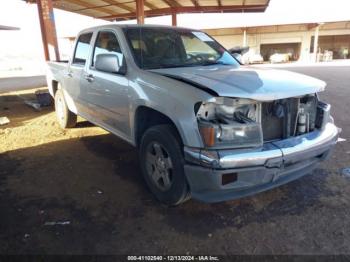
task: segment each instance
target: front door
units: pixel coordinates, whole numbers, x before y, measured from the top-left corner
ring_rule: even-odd
[[[124,56],[121,50],[116,34],[111,31],[100,31],[97,35],[91,58],[91,65],[86,67],[86,70],[82,81],[85,81],[84,85],[87,93],[88,102],[91,108],[94,108],[95,112],[96,122],[111,131],[128,140],[130,137],[129,110],[129,105],[128,88],[129,82],[127,78],[124,74],[102,72],[95,68],[96,59],[97,55],[108,53],[117,55],[118,57],[121,68],[126,66]]]

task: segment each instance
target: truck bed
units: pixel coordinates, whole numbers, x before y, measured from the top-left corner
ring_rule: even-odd
[[[69,61],[50,61],[48,62],[47,63],[47,82],[50,94],[54,97],[54,84],[57,83],[62,83],[67,74],[68,62]]]

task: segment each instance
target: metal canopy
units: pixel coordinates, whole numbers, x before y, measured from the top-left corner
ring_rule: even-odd
[[[270,0],[52,0],[53,6],[55,8],[77,13],[96,18],[108,20],[124,20],[138,18],[137,6],[142,5],[143,11],[143,16],[148,17],[166,15],[172,15],[182,13],[199,13],[222,12],[264,12],[268,5]],[[38,0],[24,0],[35,4]]]
[[[54,56],[59,62],[59,53],[54,16],[53,9],[56,8],[96,18],[108,20],[120,20],[137,19],[137,24],[144,24],[145,17],[168,15],[172,15],[172,25],[177,26],[177,13],[198,13],[221,12],[265,12],[270,0],[22,0],[24,1],[37,4],[43,44],[45,56],[45,60],[51,60]]]

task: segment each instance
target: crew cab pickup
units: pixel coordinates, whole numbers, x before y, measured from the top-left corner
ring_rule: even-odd
[[[144,179],[150,190],[158,200],[169,205],[178,205],[191,197],[206,202],[218,202],[248,196],[286,183],[311,172],[317,163],[324,159],[336,143],[339,131],[330,115],[330,105],[320,101],[317,93],[324,90],[326,83],[311,77],[289,72],[243,66],[224,48],[210,36],[201,31],[175,27],[124,25],[107,25],[84,30],[78,35],[72,57],[68,63],[49,62],[47,78],[50,92],[54,98],[58,122],[62,128],[74,127],[78,115],[114,134],[133,145],[139,150],[139,160]]]

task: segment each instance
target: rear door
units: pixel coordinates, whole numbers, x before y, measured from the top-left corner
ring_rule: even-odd
[[[70,64],[67,70],[67,75],[65,84],[65,88],[70,97],[74,100],[78,113],[84,116],[88,116],[87,104],[85,92],[81,85],[81,81],[83,77],[84,72],[84,68],[87,62],[91,52],[91,42],[93,34],[92,32],[86,32],[88,33],[83,33],[78,37]]]
[[[90,107],[94,109],[94,113],[96,118],[96,122],[99,123],[107,129],[128,140],[130,139],[129,104],[128,90],[129,82],[125,74],[109,73],[100,71],[95,68],[96,58],[97,54],[106,54],[104,53],[114,54],[118,56],[121,67],[126,67],[126,63],[124,57],[119,41],[115,32],[110,30],[100,30],[97,35],[91,57],[90,66],[86,66],[85,77],[83,85],[87,93],[88,102]]]

